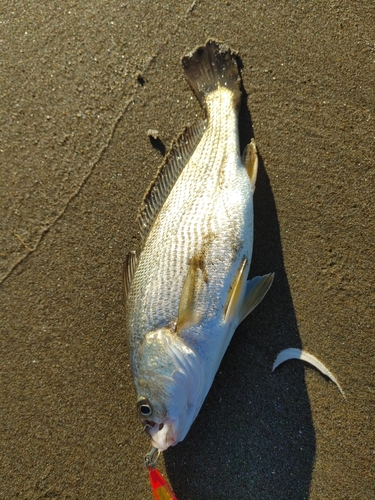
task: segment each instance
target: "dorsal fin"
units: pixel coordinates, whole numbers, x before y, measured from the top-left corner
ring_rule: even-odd
[[[126,301],[130,288],[138,263],[138,259],[135,251],[130,251],[126,256],[123,266],[123,285],[124,301]]]
[[[185,129],[173,142],[170,150],[159,169],[157,174],[146,193],[138,216],[139,227],[143,242],[145,240],[155,219],[183,169],[189,160],[196,148],[202,136],[206,126],[206,122],[202,119],[201,121]]]

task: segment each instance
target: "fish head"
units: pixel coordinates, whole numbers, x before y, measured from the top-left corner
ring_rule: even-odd
[[[177,335],[167,328],[163,328],[146,334],[143,341],[139,346],[133,357],[134,379],[138,397],[137,408],[146,432],[150,435],[153,444],[159,451],[163,451],[183,440],[188,432],[198,412],[203,401],[204,378],[199,361],[195,353]]]

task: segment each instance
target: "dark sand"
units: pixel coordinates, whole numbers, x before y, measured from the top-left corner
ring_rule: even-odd
[[[122,298],[121,271],[124,257],[138,242],[136,215],[140,201],[162,158],[151,143],[146,130],[157,129],[165,146],[186,125],[202,113],[182,74],[180,57],[212,35],[238,49],[242,57],[244,88],[249,96],[240,116],[242,148],[254,132],[262,160],[255,201],[256,229],[252,274],[276,271],[275,283],[265,301],[238,329],[202,411],[185,441],[166,453],[159,467],[168,475],[179,499],[375,499],[374,460],[374,293],[375,5],[373,1],[325,0],[311,2],[225,1],[106,2],[45,0],[41,2],[6,2],[0,5],[1,261],[1,499],[152,499],[142,456],[150,449],[135,412],[135,396],[128,364]],[[301,345],[327,363],[347,393],[344,400],[335,385],[301,362],[292,361],[271,373],[272,362],[280,348]]]

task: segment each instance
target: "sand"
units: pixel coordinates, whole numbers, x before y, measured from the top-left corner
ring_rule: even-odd
[[[203,114],[183,77],[179,58],[212,36],[239,50],[243,65],[243,83],[247,94],[240,118],[242,148],[254,133],[262,160],[255,199],[255,244],[251,275],[275,271],[275,283],[264,301],[237,331],[201,412],[184,442],[165,453],[159,464],[180,500],[261,499],[375,499],[374,372],[374,220],[375,6],[373,1],[253,2],[218,1],[110,2],[49,0],[40,2],[3,2],[0,8],[0,257],[1,399],[0,432],[1,452],[0,499],[152,499],[142,456],[150,449],[135,412],[135,395],[128,363],[121,280],[122,263],[127,252],[136,247],[139,237],[135,220],[140,202],[163,157],[146,133],[156,129],[165,148],[180,130]],[[334,384],[300,361],[290,361],[272,373],[272,362],[281,348],[303,346],[329,366],[345,390],[344,399]]]

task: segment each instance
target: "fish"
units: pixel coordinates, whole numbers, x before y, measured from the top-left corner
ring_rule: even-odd
[[[241,156],[239,141],[238,119],[241,97],[241,80],[237,54],[225,45],[211,39],[180,60],[186,77],[205,114],[205,118],[188,127],[177,137],[144,198],[138,217],[141,240],[140,252],[129,251],[124,262],[123,277],[130,362],[137,398],[136,407],[144,429],[151,439],[153,450],[163,451],[184,440],[206,397],[227,348],[237,327],[262,300],[272,284],[274,273],[248,279],[253,247],[253,199],[258,167],[258,158],[255,140],[251,140]]]

